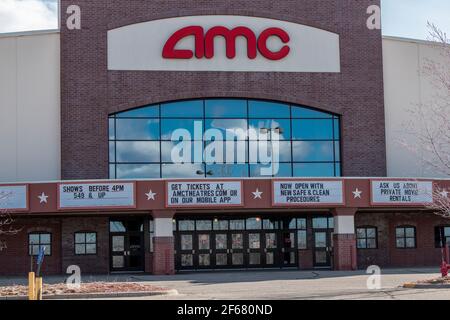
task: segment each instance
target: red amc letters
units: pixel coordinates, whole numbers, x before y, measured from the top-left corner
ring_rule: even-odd
[[[195,36],[195,57],[199,59],[204,58],[210,59],[214,57],[214,41],[215,37],[220,36],[224,37],[226,41],[226,54],[227,58],[232,59],[236,57],[236,38],[240,36],[246,38],[247,42],[247,55],[249,59],[255,59],[257,56],[257,51],[266,58],[270,60],[280,60],[286,57],[290,51],[290,47],[287,45],[282,46],[279,51],[271,51],[267,46],[267,40],[274,36],[279,38],[283,44],[287,44],[290,40],[289,35],[282,29],[273,27],[265,30],[257,38],[254,32],[247,27],[240,26],[230,30],[222,26],[217,26],[210,29],[205,33],[203,27],[199,26],[188,26],[177,31],[168,39],[164,46],[162,54],[163,58],[168,59],[190,59],[194,57],[194,52],[190,50],[175,49],[178,42],[188,36]]]

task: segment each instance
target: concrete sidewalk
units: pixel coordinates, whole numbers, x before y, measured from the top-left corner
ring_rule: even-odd
[[[186,273],[169,276],[156,276],[140,274],[116,275],[104,275],[86,276],[82,277],[82,282],[107,281],[150,283],[154,285],[178,290],[179,295],[167,297],[149,297],[143,299],[392,299],[396,298],[403,299],[450,299],[450,290],[438,289],[419,290],[400,288],[403,283],[435,278],[440,276],[438,268],[407,268],[403,269],[382,269],[381,290],[368,290],[366,282],[369,276],[364,270],[347,272],[329,271],[273,271],[239,271],[217,272]],[[26,278],[0,278],[0,286],[14,284],[26,284]],[[63,282],[66,277],[44,277],[45,283],[54,283]]]

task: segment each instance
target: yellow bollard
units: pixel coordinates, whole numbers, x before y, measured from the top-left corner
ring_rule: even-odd
[[[36,300],[35,292],[36,294],[35,285],[35,273],[33,272],[29,272],[28,279],[29,283],[28,292],[28,299],[31,300]]]
[[[36,280],[36,289],[35,294],[36,300],[42,300],[42,294],[43,284],[42,277],[37,277]]]

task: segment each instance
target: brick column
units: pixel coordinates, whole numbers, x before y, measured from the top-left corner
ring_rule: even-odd
[[[163,210],[161,211],[153,211],[152,215],[154,219],[154,227],[153,250],[153,274],[158,275],[169,275],[175,273],[174,256],[174,248],[173,225],[173,218],[176,211]]]
[[[334,270],[357,270],[357,261],[356,242],[354,216],[357,210],[356,208],[336,208],[333,212],[335,222],[334,223],[334,235],[333,239],[334,249]]]

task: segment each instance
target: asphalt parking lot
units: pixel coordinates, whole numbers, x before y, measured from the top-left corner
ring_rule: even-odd
[[[381,289],[367,289],[368,275],[363,270],[351,272],[321,271],[301,271],[295,270],[283,271],[277,270],[186,273],[171,276],[127,275],[84,276],[81,280],[85,282],[98,281],[120,281],[150,283],[154,285],[178,290],[179,295],[136,298],[152,300],[169,299],[181,300],[190,299],[198,300],[221,299],[261,299],[265,300],[282,299],[326,299],[367,300],[376,299],[380,300],[439,299],[450,299],[450,289],[406,289],[401,287],[404,283],[439,277],[438,268],[430,269],[413,268],[411,269],[390,269],[382,270],[381,279]],[[19,278],[0,278],[0,285],[15,284],[25,284],[27,279]],[[48,283],[55,283],[64,281],[64,277],[45,277],[44,281]]]

